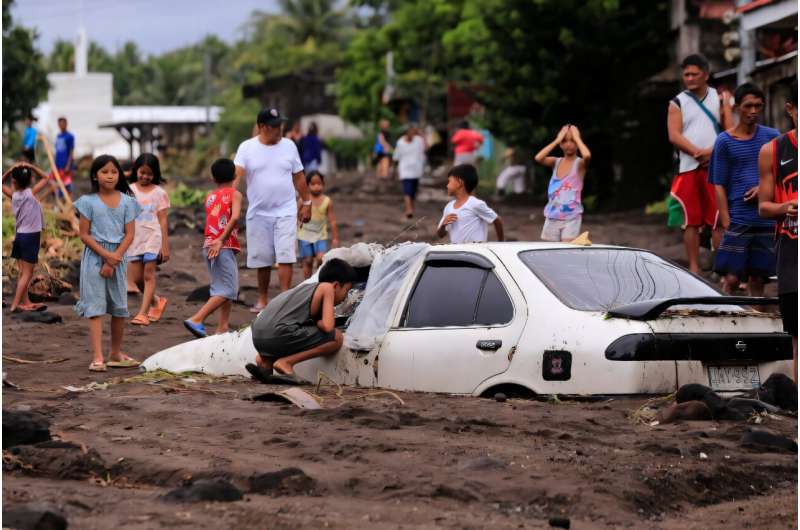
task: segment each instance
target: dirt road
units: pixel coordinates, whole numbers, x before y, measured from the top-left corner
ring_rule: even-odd
[[[303,411],[291,405],[249,400],[268,388],[245,380],[124,380],[139,374],[134,368],[97,375],[86,370],[90,360],[85,324],[65,304],[50,307],[65,320],[61,325],[23,323],[3,314],[3,355],[33,361],[66,359],[52,364],[22,364],[4,359],[3,370],[20,389],[3,388],[3,410],[35,410],[50,420],[53,437],[62,441],[4,452],[3,511],[34,501],[51,503],[66,516],[71,528],[101,529],[114,528],[546,528],[569,521],[573,529],[617,528],[712,529],[797,528],[797,454],[746,450],[738,441],[751,424],[708,421],[652,426],[633,422],[630,414],[644,403],[644,399],[617,399],[592,402],[485,399],[409,393],[390,394],[321,387],[322,411]],[[159,273],[159,291],[170,299],[164,320],[147,328],[128,328],[124,349],[139,359],[190,338],[180,324],[199,304],[185,301],[186,294],[207,281],[203,263],[199,259],[201,236],[181,228],[172,238],[173,258]],[[377,199],[353,186],[340,185],[333,192],[344,242],[393,240],[401,230],[399,195]],[[671,257],[680,256],[680,239],[661,228],[661,221],[631,213],[585,219],[593,241],[646,247]],[[245,493],[237,502],[173,504],[161,497],[188,479],[223,477]],[[540,207],[500,205],[511,239],[537,239],[542,223]],[[443,202],[421,202],[417,216],[425,219],[399,239],[432,240]],[[266,493],[249,493],[251,476],[296,467],[308,477],[297,474]],[[797,418],[776,415],[758,427],[796,438]],[[242,268],[243,297],[254,302],[254,274]],[[232,320],[237,327],[251,320],[245,305],[235,305]],[[88,392],[68,392],[63,386],[81,387],[94,382],[112,383]]]

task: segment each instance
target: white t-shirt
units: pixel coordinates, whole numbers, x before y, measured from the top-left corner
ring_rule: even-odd
[[[295,143],[284,137],[276,145],[266,145],[260,142],[257,136],[241,143],[234,159],[234,164],[245,169],[247,189],[248,208],[246,217],[249,219],[257,215],[273,217],[297,216],[296,194],[292,175],[304,170]]]
[[[488,226],[496,220],[497,214],[482,200],[470,196],[460,208],[455,207],[455,200],[450,201],[445,207],[442,218],[438,226],[441,227],[445,219],[449,214],[454,213],[458,216],[457,220],[446,227],[451,243],[485,242],[488,238]]]
[[[404,135],[398,140],[394,151],[393,158],[398,164],[399,179],[420,179],[423,173],[426,160],[425,151],[425,144],[422,136],[416,136],[409,142]]]

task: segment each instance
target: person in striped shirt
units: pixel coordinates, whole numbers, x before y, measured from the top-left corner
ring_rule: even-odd
[[[774,244],[775,220],[761,218],[758,213],[759,153],[761,147],[779,135],[777,130],[757,124],[764,107],[765,97],[762,91],[753,84],[746,83],[736,88],[734,110],[739,116],[739,122],[736,126],[721,133],[715,141],[709,169],[709,182],[715,186],[719,215],[718,222],[725,231],[714,262],[714,271],[723,276],[723,291],[730,295],[741,281],[747,281],[749,296],[762,296],[764,282],[775,273],[775,261]]]

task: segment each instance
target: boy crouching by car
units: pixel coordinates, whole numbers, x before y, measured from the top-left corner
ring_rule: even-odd
[[[334,307],[345,299],[356,277],[354,269],[346,262],[340,259],[331,259],[323,265],[319,272],[318,283],[305,283],[281,294],[270,302],[261,312],[252,325],[252,334],[254,346],[259,353],[254,364],[248,363],[245,368],[258,381],[267,383],[274,372],[283,378],[300,382],[293,370],[295,364],[317,357],[335,354],[342,347],[343,337],[340,331],[335,328]]]

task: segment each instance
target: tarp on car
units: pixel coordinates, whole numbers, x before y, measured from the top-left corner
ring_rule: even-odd
[[[390,325],[391,311],[400,288],[410,269],[424,256],[430,245],[422,243],[405,243],[387,248],[374,244],[359,243],[354,246],[330,250],[325,259],[340,258],[357,267],[371,266],[363,297],[352,314],[344,338],[344,347],[356,350],[369,350],[379,345]],[[145,371],[161,369],[173,372],[201,372],[216,375],[247,375],[244,364],[254,362],[258,353],[253,345],[251,326],[237,331],[189,341],[163,350],[151,356],[141,364]],[[306,281],[316,281],[316,275]],[[354,300],[346,300],[344,305]]]

